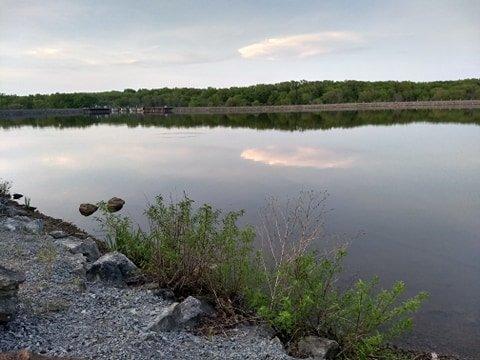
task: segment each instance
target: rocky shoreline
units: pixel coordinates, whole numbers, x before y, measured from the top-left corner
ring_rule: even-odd
[[[121,253],[106,253],[106,246],[73,225],[29,209],[6,197],[0,197],[0,324],[0,359],[47,359],[51,358],[90,359],[295,359],[288,355],[279,339],[269,330],[261,326],[239,325],[221,335],[205,336],[192,331],[201,319],[207,317],[215,319],[215,310],[198,298],[177,299],[167,290],[158,288],[144,279],[134,264]],[[319,344],[317,339],[306,339],[322,349],[314,359],[329,359],[337,343]],[[415,359],[453,359],[428,353],[415,355]]]
[[[178,304],[171,299],[167,291],[160,291],[150,284],[133,287],[124,286],[124,281],[134,275],[136,267],[120,254],[101,255],[96,242],[74,226],[48,217],[37,212],[27,211],[13,201],[3,198],[0,204],[0,266],[25,275],[25,281],[19,282],[18,300],[15,317],[0,327],[0,359],[16,358],[5,354],[25,349],[35,354],[80,359],[278,359],[290,359],[279,340],[256,326],[241,326],[232,330],[225,336],[204,337],[188,330],[206,310],[198,299],[188,298]]]

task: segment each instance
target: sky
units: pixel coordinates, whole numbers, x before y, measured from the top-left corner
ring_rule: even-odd
[[[223,0],[128,1],[116,0],[90,1],[48,0],[38,1],[0,0],[0,93],[12,94],[94,91],[171,87],[224,87],[297,80],[405,80],[420,81],[449,80],[480,77],[480,0],[405,0],[401,1],[349,0],[270,0]]]

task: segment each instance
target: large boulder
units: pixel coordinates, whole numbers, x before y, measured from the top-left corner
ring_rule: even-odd
[[[19,285],[25,281],[25,274],[5,268],[2,266],[0,266],[0,324],[4,324],[11,320],[14,315],[15,314],[18,300],[18,297],[17,297]]]
[[[67,237],[63,238],[58,238],[55,242],[61,245],[67,249],[73,254],[80,254],[84,255],[89,262],[93,262],[100,258],[100,252],[96,243],[93,239],[89,238],[84,239],[80,239],[75,237]]]
[[[84,203],[79,205],[79,212],[84,216],[89,216],[96,212],[98,210],[98,206],[93,204],[88,203]]]
[[[300,355],[309,357],[315,360],[327,360],[334,359],[337,354],[339,350],[339,344],[335,341],[320,337],[314,336],[307,336],[307,337],[300,339],[297,344],[297,350]]]
[[[116,212],[122,209],[125,203],[125,201],[119,198],[115,197],[114,197],[107,201],[107,210],[110,212]]]
[[[0,229],[15,232],[23,232],[36,234],[40,234],[43,232],[44,224],[43,220],[39,219],[33,219],[27,216],[16,216],[12,217],[7,217],[0,219]]]
[[[87,279],[91,281],[95,281],[99,280],[116,285],[123,285],[127,283],[129,279],[138,275],[139,270],[135,264],[120,252],[113,252],[105,254],[88,267],[87,272]]]
[[[190,296],[180,303],[174,303],[163,310],[149,327],[149,331],[173,331],[195,326],[201,318],[214,315],[214,309],[208,304],[194,297]]]

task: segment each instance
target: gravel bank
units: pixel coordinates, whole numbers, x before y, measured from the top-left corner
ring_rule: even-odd
[[[27,349],[40,354],[67,356],[83,359],[289,359],[278,340],[270,338],[254,327],[240,327],[231,331],[225,336],[201,337],[185,331],[171,332],[148,332],[148,327],[160,312],[172,302],[157,296],[148,288],[117,288],[98,283],[88,283],[85,276],[86,260],[83,255],[71,253],[51,236],[43,234],[43,229],[34,230],[27,228],[12,230],[2,226],[7,220],[12,223],[11,217],[0,216],[0,264],[11,269],[25,271],[26,281],[21,285],[19,293],[19,307],[17,317],[4,328],[0,328],[0,352]]]

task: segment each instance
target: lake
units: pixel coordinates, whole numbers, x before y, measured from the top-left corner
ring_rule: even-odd
[[[430,292],[430,299],[416,319],[416,331],[402,342],[408,346],[454,353],[475,358],[480,356],[480,111],[422,111],[260,115],[139,117],[125,116],[101,118],[82,117],[0,121],[0,178],[13,181],[13,189],[30,197],[33,205],[48,215],[65,219],[95,234],[100,232],[94,218],[84,218],[77,211],[81,202],[95,202],[117,196],[127,200],[123,212],[141,222],[142,212],[148,201],[158,194],[181,196],[184,191],[198,203],[207,202],[225,210],[246,209],[244,222],[255,224],[267,196],[294,197],[302,190],[329,191],[328,206],[332,209],[327,218],[327,231],[350,240],[346,280],[379,275],[385,286],[398,279],[406,281],[410,294],[423,290]]]

